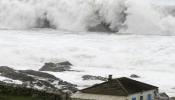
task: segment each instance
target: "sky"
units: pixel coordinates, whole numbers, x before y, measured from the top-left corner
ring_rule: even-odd
[[[175,0],[150,0],[148,1],[152,2],[163,5],[175,5]]]

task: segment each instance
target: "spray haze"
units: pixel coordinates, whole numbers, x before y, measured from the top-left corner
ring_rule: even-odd
[[[160,7],[154,5],[156,4],[154,3],[143,0],[0,0],[0,27],[3,28],[27,29],[34,28],[49,28],[73,31],[105,31],[103,30],[114,32],[128,33],[141,34],[161,34],[165,35],[170,34],[175,34],[175,19],[173,15],[164,9],[164,11],[161,11]],[[161,6],[163,5],[158,5]]]

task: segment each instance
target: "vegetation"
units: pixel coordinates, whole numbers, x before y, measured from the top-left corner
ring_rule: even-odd
[[[28,96],[0,96],[0,100],[34,100],[32,97]]]
[[[44,91],[41,91],[33,89],[20,86],[14,85],[4,84],[2,85],[1,83],[0,88],[0,100],[61,100],[61,94],[48,93]]]
[[[41,97],[37,96],[39,97],[27,96],[20,96],[6,95],[0,95],[0,100],[62,100],[60,98],[50,97]]]

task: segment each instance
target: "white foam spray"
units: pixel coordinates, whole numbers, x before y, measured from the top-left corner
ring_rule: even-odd
[[[144,0],[0,0],[0,27],[3,28],[27,29],[34,28],[41,28],[45,27],[50,28],[60,29],[72,31],[88,31],[88,29],[96,26],[101,24],[104,25],[112,31],[123,33],[142,34],[156,34],[167,35],[175,33],[175,18],[170,14],[165,16],[165,12],[161,11],[151,2]]]
[[[143,34],[155,34],[166,35],[170,35],[175,33],[175,22],[174,24],[175,18],[171,15],[170,14],[165,16],[165,12],[162,11],[160,11],[164,9],[160,9],[160,5],[155,5],[150,2],[141,0],[127,0],[126,4],[127,4],[128,9],[127,12],[129,15],[127,16],[127,20],[125,22],[128,28],[122,32],[128,33]]]

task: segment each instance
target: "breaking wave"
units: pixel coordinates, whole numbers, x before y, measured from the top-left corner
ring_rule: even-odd
[[[0,0],[0,28],[11,28],[20,29],[43,28],[50,28],[62,30],[77,31],[94,31],[113,32],[124,33],[145,34],[157,34],[170,35],[175,33],[175,18],[170,9],[159,5],[156,5],[150,2],[146,2],[146,0]],[[174,8],[175,10],[175,7],[171,7]]]

